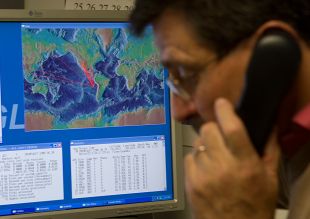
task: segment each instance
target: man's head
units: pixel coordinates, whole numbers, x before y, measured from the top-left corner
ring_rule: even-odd
[[[259,1],[245,0],[137,0],[131,19],[133,29],[137,34],[142,33],[144,28],[150,23],[154,26],[156,42],[160,50],[162,61],[167,67],[172,78],[176,80],[179,95],[173,97],[173,116],[179,120],[184,120],[199,114],[205,120],[214,120],[213,107],[215,99],[219,97],[224,97],[236,104],[240,97],[247,65],[256,41],[266,29],[275,27],[284,29],[308,42],[310,41],[310,2],[306,0],[263,0]]]

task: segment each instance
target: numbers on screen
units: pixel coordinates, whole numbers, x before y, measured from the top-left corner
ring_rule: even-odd
[[[67,0],[66,3],[65,9],[70,10],[100,10],[125,11],[129,11],[133,9],[134,7],[134,0]]]

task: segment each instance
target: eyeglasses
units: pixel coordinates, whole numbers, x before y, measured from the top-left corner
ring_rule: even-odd
[[[191,96],[188,91],[186,91],[182,85],[181,80],[178,79],[173,77],[172,75],[168,75],[170,76],[166,79],[166,83],[172,92],[183,99],[187,101],[190,100]]]
[[[195,91],[197,85],[201,74],[207,72],[207,69],[211,63],[215,62],[218,59],[214,58],[207,62],[206,62],[203,68],[195,72],[190,72],[185,73],[185,71],[180,66],[179,71],[177,74],[169,73],[169,77],[166,79],[166,83],[172,92],[183,99],[183,100],[188,101],[190,100],[192,96]]]

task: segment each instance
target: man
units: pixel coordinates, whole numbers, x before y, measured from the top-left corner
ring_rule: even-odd
[[[194,121],[201,117],[204,124],[200,129],[199,138],[195,144],[196,152],[188,156],[185,161],[186,188],[194,217],[198,219],[245,219],[272,219],[278,200],[278,205],[291,208],[289,218],[300,219],[310,219],[310,169],[309,165],[310,149],[310,118],[310,2],[306,0],[262,0],[258,1],[248,0],[137,0],[135,8],[131,16],[133,30],[139,35],[149,23],[154,27],[156,44],[159,48],[162,62],[169,71],[169,85],[174,93],[172,100],[172,111],[174,118],[180,121]],[[301,50],[301,61],[296,80],[289,95],[285,98],[279,111],[279,122],[275,123],[262,157],[258,156],[243,124],[234,109],[240,99],[244,83],[245,73],[257,41],[267,30],[275,28],[287,32],[296,40]],[[281,164],[279,168],[280,148],[282,152]]]

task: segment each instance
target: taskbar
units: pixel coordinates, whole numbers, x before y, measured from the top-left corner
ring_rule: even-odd
[[[51,205],[26,208],[16,208],[1,210],[0,208],[0,216],[17,215],[23,214],[38,213],[54,211],[68,210],[73,209],[78,209],[96,207],[110,206],[117,205],[121,205],[139,203],[145,203],[163,201],[171,200],[173,199],[172,195],[163,195],[161,196],[141,197],[137,198],[117,199],[108,200],[91,202],[84,202],[68,204]]]

